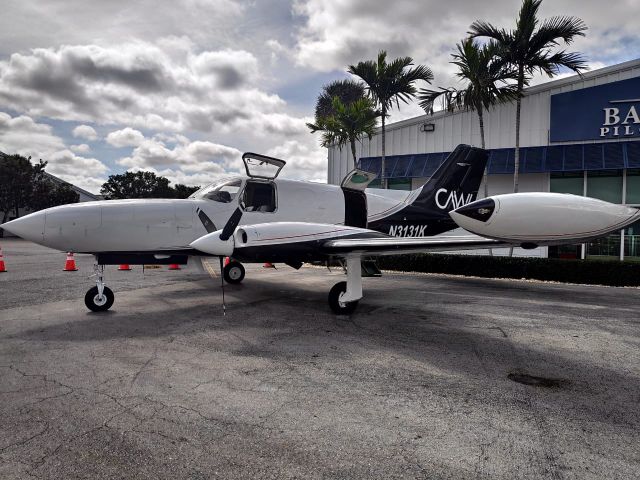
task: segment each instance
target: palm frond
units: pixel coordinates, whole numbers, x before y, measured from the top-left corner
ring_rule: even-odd
[[[538,30],[531,38],[531,44],[537,49],[546,48],[553,45],[558,45],[560,39],[567,45],[571,43],[576,36],[585,36],[585,33],[588,28],[584,22],[578,18],[570,16],[557,16],[545,20]]]
[[[531,38],[538,24],[538,13],[542,0],[524,0],[518,15],[516,23],[515,35],[514,36],[524,42]]]
[[[433,114],[435,105],[435,104],[439,98],[442,102],[443,110],[453,111],[458,104],[457,98],[459,97],[459,91],[452,88],[446,88],[440,87],[438,90],[422,89],[418,92],[418,96],[419,104],[425,111],[429,115]]]
[[[338,97],[343,103],[347,104],[352,103],[365,95],[365,88],[363,84],[354,81],[350,79],[343,79],[334,81],[324,85],[321,93],[316,101],[315,114],[316,120],[333,115],[333,97]]]
[[[416,95],[417,90],[414,83],[421,80],[430,83],[433,79],[433,72],[428,67],[421,65],[413,66],[413,60],[410,56],[397,58],[388,63],[386,59],[386,52],[383,50],[378,53],[377,61],[365,61],[349,67],[349,73],[360,77],[365,84],[370,97],[385,113],[395,105],[399,106],[400,101],[407,103]]]
[[[341,148],[348,143],[359,140],[363,135],[367,135],[369,138],[373,135],[377,119],[381,114],[374,109],[371,100],[365,97],[362,97],[350,103],[343,103],[338,96],[334,96],[332,100],[332,108],[334,113],[332,115],[318,119],[315,124],[307,123],[307,127],[311,130],[311,133],[322,132],[321,139],[321,146],[328,147],[335,145]]]
[[[484,37],[492,38],[501,44],[505,44],[509,42],[510,35],[505,29],[501,29],[494,26],[488,22],[477,20],[471,24],[468,34],[471,38]]]
[[[537,56],[530,61],[527,67],[530,72],[537,70],[552,77],[560,72],[562,67],[569,69],[579,74],[587,68],[587,64],[581,54],[574,52],[566,52],[565,50],[551,54],[546,52]]]

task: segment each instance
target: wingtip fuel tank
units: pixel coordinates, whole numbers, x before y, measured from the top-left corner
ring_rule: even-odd
[[[461,227],[475,234],[516,244],[545,245],[576,243],[599,237],[623,228],[640,219],[640,209],[619,205],[588,197],[556,193],[533,192],[498,195],[481,199],[458,208],[450,212],[452,219]]]

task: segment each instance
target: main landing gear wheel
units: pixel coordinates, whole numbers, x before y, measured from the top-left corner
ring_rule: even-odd
[[[114,294],[111,289],[105,286],[103,289],[103,293],[100,297],[99,292],[97,285],[88,290],[85,296],[85,303],[87,307],[91,310],[95,312],[106,311],[113,305],[114,301]]]
[[[237,284],[241,283],[245,276],[245,269],[241,263],[236,261],[232,261],[224,267],[223,273],[224,279],[227,283],[233,284]]]
[[[330,308],[335,314],[344,315],[350,315],[355,311],[358,305],[358,300],[350,302],[340,302],[340,296],[347,291],[347,282],[343,281],[336,284],[332,287],[329,293],[328,300]]]

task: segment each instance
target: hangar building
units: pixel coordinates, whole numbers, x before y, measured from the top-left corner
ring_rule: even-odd
[[[620,64],[526,88],[522,104],[520,144],[521,148],[519,190],[572,193],[640,207],[640,58]],[[462,142],[480,147],[480,132],[477,112],[460,110],[453,112],[442,111],[389,124],[386,130],[386,166],[384,175],[388,180],[388,187],[395,189],[413,189],[423,184],[452,150]],[[516,105],[512,102],[498,105],[485,114],[485,136],[487,148],[490,152],[488,167],[488,195],[513,192],[513,184]],[[525,254],[551,257],[578,258],[594,257],[615,259],[640,260],[640,221],[616,234],[583,246],[540,248]],[[338,184],[353,166],[349,148],[338,149],[335,145],[328,152],[328,183]],[[358,167],[380,174],[381,136],[377,133],[370,141],[366,137],[358,147]],[[485,191],[481,185],[479,196]]]

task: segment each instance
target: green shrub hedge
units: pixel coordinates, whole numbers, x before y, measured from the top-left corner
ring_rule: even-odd
[[[539,258],[469,255],[431,254],[412,254],[377,258],[377,263],[381,270],[387,270],[454,274],[493,278],[522,278],[584,284],[594,284],[616,286],[640,286],[640,264],[598,260],[567,260]]]

